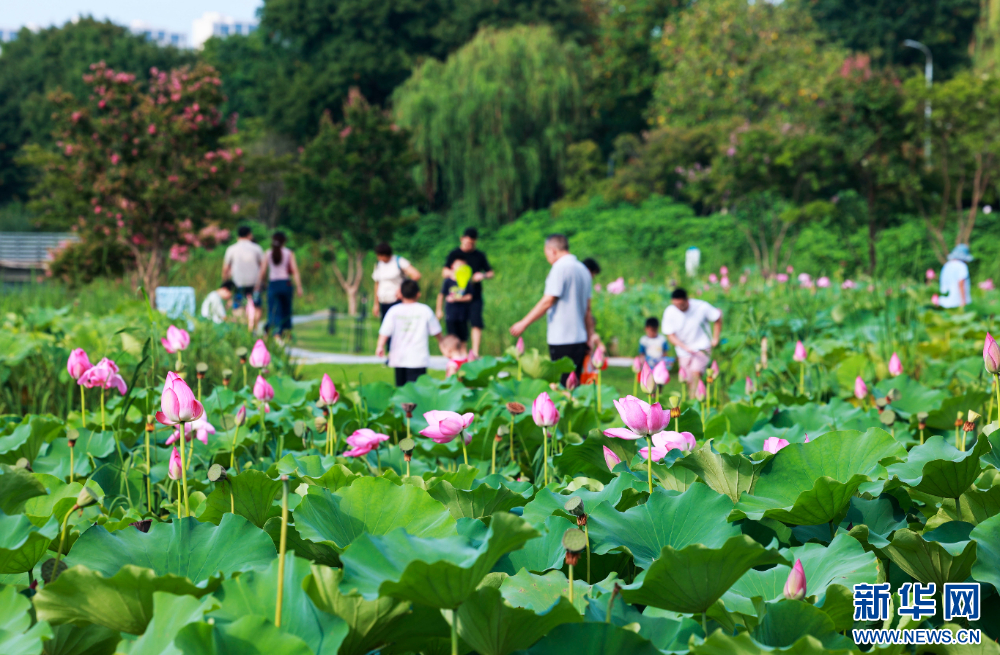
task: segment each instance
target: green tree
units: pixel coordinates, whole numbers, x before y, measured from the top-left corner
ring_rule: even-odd
[[[422,184],[429,198],[440,190],[449,203],[462,205],[469,214],[494,222],[512,220],[525,209],[547,205],[556,195],[567,148],[584,117],[581,54],[573,43],[561,43],[551,28],[523,26],[501,31],[485,29],[444,63],[428,59],[393,96],[398,121],[413,132],[415,147],[421,158]]]
[[[150,293],[159,284],[167,258],[185,260],[189,248],[214,234],[210,222],[228,220],[241,210],[230,199],[247,175],[242,150],[226,148],[221,142],[227,127],[219,108],[223,100],[216,71],[205,65],[164,72],[152,69],[148,85],[142,85],[132,73],[118,72],[102,63],[93,65],[84,80],[91,92],[83,102],[68,92],[55,92],[49,97],[55,108],[52,146],[28,145],[21,161],[42,172],[34,189],[32,206],[45,224],[72,229],[86,242],[110,240],[130,251],[139,280]]]
[[[91,62],[103,61],[116,70],[144,75],[154,66],[164,70],[194,62],[194,54],[171,47],[165,48],[133,34],[126,28],[107,22],[98,22],[91,18],[82,18],[77,22],[33,32],[26,29],[21,30],[16,40],[5,44],[0,52],[0,204],[17,198],[27,199],[30,182],[29,170],[17,165],[15,159],[22,146],[29,142],[47,143],[54,126],[53,110],[47,99],[48,93],[61,89],[82,99],[88,88],[81,78]]]
[[[346,269],[341,268],[336,258],[332,261],[335,275],[348,296],[349,314],[357,314],[356,297],[363,274],[362,267],[364,254],[380,241],[391,241],[394,232],[409,220],[404,211],[416,205],[420,196],[411,174],[416,158],[411,149],[409,132],[393,124],[389,116],[369,104],[357,90],[352,90],[343,111],[344,123],[334,124],[329,114],[322,119],[319,133],[303,150],[298,165],[286,178],[287,194],[284,199],[295,228],[319,238],[332,238],[338,242],[346,258]]]

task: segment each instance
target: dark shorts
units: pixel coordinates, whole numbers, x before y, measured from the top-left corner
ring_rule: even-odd
[[[236,309],[242,306],[245,302],[247,298],[252,298],[255,304],[260,306],[260,293],[254,294],[254,286],[246,286],[244,287],[236,287],[236,288],[233,298],[233,309]]]
[[[483,316],[483,302],[482,298],[472,300],[469,304],[469,322],[473,328],[484,329]]]
[[[467,320],[447,319],[445,321],[446,332],[450,335],[456,336],[460,341],[464,342],[468,341],[469,333],[469,325]]]
[[[425,368],[394,368],[396,387],[401,387],[410,382],[415,382],[418,378],[426,373],[427,369]]]
[[[587,342],[582,343],[561,345],[549,345],[549,352],[551,360],[554,362],[564,357],[568,357],[574,362],[576,373],[578,378],[582,377],[583,369],[583,362],[589,350]],[[564,386],[570,374],[566,373],[561,376],[561,382]]]

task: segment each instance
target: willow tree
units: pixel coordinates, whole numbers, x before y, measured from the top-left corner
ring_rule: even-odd
[[[577,45],[560,42],[549,27],[518,26],[508,30],[482,29],[474,39],[444,61],[427,60],[394,94],[394,105],[398,123],[412,132],[414,146],[421,158],[420,181],[429,198],[442,193],[447,203],[461,205],[471,214],[491,222],[509,221],[526,209],[543,205],[555,197],[566,150],[583,118],[582,57]]]

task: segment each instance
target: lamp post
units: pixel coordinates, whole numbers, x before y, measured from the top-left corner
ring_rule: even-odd
[[[933,60],[931,51],[927,46],[915,40],[908,39],[903,42],[904,46],[920,50],[925,56],[925,85],[928,90],[931,90],[933,79]],[[929,98],[925,102],[924,114],[925,118],[925,136],[924,143],[925,165],[927,169],[931,169],[931,140],[930,136],[931,124],[931,102]]]

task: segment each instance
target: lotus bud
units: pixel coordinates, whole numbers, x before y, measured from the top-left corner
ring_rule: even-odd
[[[699,401],[704,401],[706,397],[707,390],[704,381],[699,379],[698,384],[696,388],[696,399]]]
[[[546,392],[542,392],[534,401],[532,407],[532,418],[536,425],[540,427],[551,427],[556,425],[559,421],[560,415],[554,403]]]
[[[574,370],[567,378],[565,386],[567,391],[571,392],[576,389],[579,385],[579,379]]]
[[[640,387],[645,393],[650,394],[655,390],[655,383],[652,372],[648,364],[644,363],[640,375],[639,383]]]
[[[571,566],[575,566],[578,562],[580,553],[586,549],[587,545],[587,538],[584,532],[577,528],[569,528],[564,534],[562,540],[562,544],[566,551],[566,563]]]
[[[226,481],[228,479],[226,469],[220,464],[216,463],[209,467],[207,475],[209,481],[212,482]]]
[[[793,356],[793,360],[797,362],[802,362],[806,361],[807,357],[807,351],[802,341],[797,341],[795,347]]]
[[[208,364],[204,362],[200,362],[196,364],[196,379],[204,379],[208,369]]]
[[[176,446],[174,446],[169,460],[168,469],[168,477],[173,480],[179,480],[181,476],[182,467],[180,454]]]
[[[633,359],[632,366],[632,372],[638,375],[641,371],[642,367],[646,360],[641,356],[637,356]]]
[[[984,342],[983,356],[984,364],[987,372],[994,375],[1000,374],[1000,346],[988,332]]]
[[[747,375],[745,383],[745,394],[749,396],[753,394],[755,390],[754,384],[751,378]]]
[[[709,369],[710,377],[713,381],[719,378],[720,374],[719,364],[718,366],[717,360],[713,360]]]
[[[241,405],[234,418],[234,422],[236,426],[241,426],[245,423],[246,417],[246,404]]]
[[[319,393],[319,399],[326,405],[331,405],[336,403],[339,399],[339,393],[329,375],[324,373],[323,377],[320,384]]]
[[[270,364],[271,360],[270,354],[263,340],[258,338],[250,354],[249,361],[250,365],[259,369],[264,369]]]
[[[584,527],[587,523],[587,516],[583,500],[581,498],[574,496],[569,499],[564,505],[565,511],[575,517],[579,527]]]
[[[973,410],[969,410],[967,415],[967,419],[962,427],[965,432],[972,432],[975,428],[975,422],[982,416]]]
[[[603,345],[598,345],[591,356],[591,363],[598,371],[604,367],[606,356],[605,350]]]
[[[523,337],[519,337],[515,345],[515,350],[517,358],[519,358],[524,355],[525,350],[525,346],[524,342]]]
[[[94,490],[85,486],[79,493],[76,500],[76,506],[81,509],[91,505],[99,503],[100,499]]]
[[[806,596],[807,588],[806,576],[800,560],[796,560],[795,564],[792,569],[786,581],[783,592],[786,599],[791,600],[801,600]]]
[[[416,403],[402,403],[401,406],[405,413],[406,418],[411,419],[413,415],[413,412],[417,406]]]
[[[263,376],[258,375],[253,388],[253,395],[258,400],[266,403],[274,398],[274,389],[266,380]]]
[[[615,466],[621,462],[621,459],[610,449],[606,445],[603,448],[604,457],[609,470],[613,470]]]
[[[897,377],[903,373],[903,369],[901,361],[897,353],[894,352],[891,357],[888,364],[888,371],[892,377]]]
[[[652,372],[654,383],[658,385],[664,385],[668,383],[670,378],[669,370],[665,361],[661,361],[657,363]]]
[[[517,402],[509,402],[505,405],[509,413],[515,416],[522,414],[526,411],[526,407],[522,404]]]
[[[867,386],[861,376],[857,376],[855,381],[854,388],[854,395],[858,400],[862,400],[866,398],[868,394]]]

